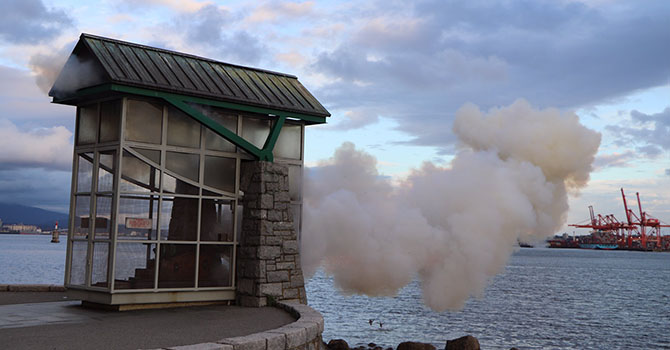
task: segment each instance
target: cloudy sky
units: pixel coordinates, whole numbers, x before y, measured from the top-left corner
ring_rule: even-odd
[[[223,61],[295,74],[333,114],[328,125],[308,129],[306,159],[308,166],[330,156],[346,140],[377,157],[382,174],[398,179],[425,161],[448,165],[457,147],[451,128],[455,112],[465,103],[472,102],[484,110],[508,105],[523,98],[536,108],[554,107],[579,114],[583,124],[603,134],[591,181],[579,197],[572,197],[568,221],[575,222],[588,218],[587,206],[591,204],[602,214],[612,213],[624,219],[619,190],[622,186],[632,195],[639,190],[646,210],[663,221],[670,221],[670,1],[563,0],[537,1],[283,1],[131,0],[88,1],[2,0],[0,18],[0,200],[65,211],[68,205],[75,108],[51,104],[45,93],[82,32],[186,52]]]

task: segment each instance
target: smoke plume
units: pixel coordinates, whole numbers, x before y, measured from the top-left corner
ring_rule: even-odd
[[[57,50],[47,53],[43,52],[34,54],[29,61],[29,65],[35,76],[35,81],[38,87],[46,94],[47,94],[53,85],[66,62],[71,51],[72,51],[73,43],[71,43]]]
[[[395,186],[378,173],[375,158],[347,142],[337,149],[333,157],[306,171],[302,249],[303,267],[308,274],[321,265],[344,292],[372,295],[392,295],[415,278],[420,278],[425,304],[437,311],[461,309],[468,298],[481,294],[490,278],[503,269],[518,240],[541,239],[556,232],[566,220],[568,191],[576,192],[587,183],[601,135],[581,125],[576,115],[552,109],[537,110],[521,99],[509,106],[484,113],[475,105],[467,104],[457,112],[453,129],[460,141],[460,149],[448,168],[443,168],[427,162]]]
[[[35,76],[36,85],[47,95],[51,90],[53,96],[57,98],[61,98],[74,93],[77,89],[91,86],[99,84],[104,81],[104,74],[100,66],[93,61],[90,56],[85,52],[81,55],[74,53],[70,55],[75,42],[73,42],[56,51],[48,53],[38,53],[30,57],[29,65]]]

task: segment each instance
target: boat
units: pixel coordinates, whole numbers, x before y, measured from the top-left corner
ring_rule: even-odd
[[[533,248],[535,247],[531,244],[530,243],[518,240],[517,239],[517,243],[519,247],[526,248]]]
[[[579,246],[582,249],[587,249],[606,250],[614,250],[618,248],[617,244],[596,243],[580,243]]]

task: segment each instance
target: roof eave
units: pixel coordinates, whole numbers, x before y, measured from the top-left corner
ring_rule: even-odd
[[[148,97],[163,98],[177,98],[185,101],[203,104],[246,112],[270,115],[284,116],[301,120],[308,124],[321,124],[326,123],[326,119],[330,114],[305,113],[304,111],[297,111],[247,103],[222,99],[215,96],[204,96],[201,94],[184,94],[183,91],[168,91],[168,89],[160,89],[148,88],[131,84],[108,83],[81,89],[74,93],[63,98],[53,98],[52,103],[71,105],[78,105],[81,101],[99,97],[108,96],[110,92],[116,94],[130,94]]]

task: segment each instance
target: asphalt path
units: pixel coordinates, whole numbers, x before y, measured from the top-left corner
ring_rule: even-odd
[[[295,321],[290,314],[280,309],[271,307],[253,308],[219,305],[147,310],[138,310],[118,312],[83,308],[78,301],[64,299],[64,293],[52,292],[0,292],[0,349],[151,349],[216,341],[225,338],[251,334],[277,328]]]

